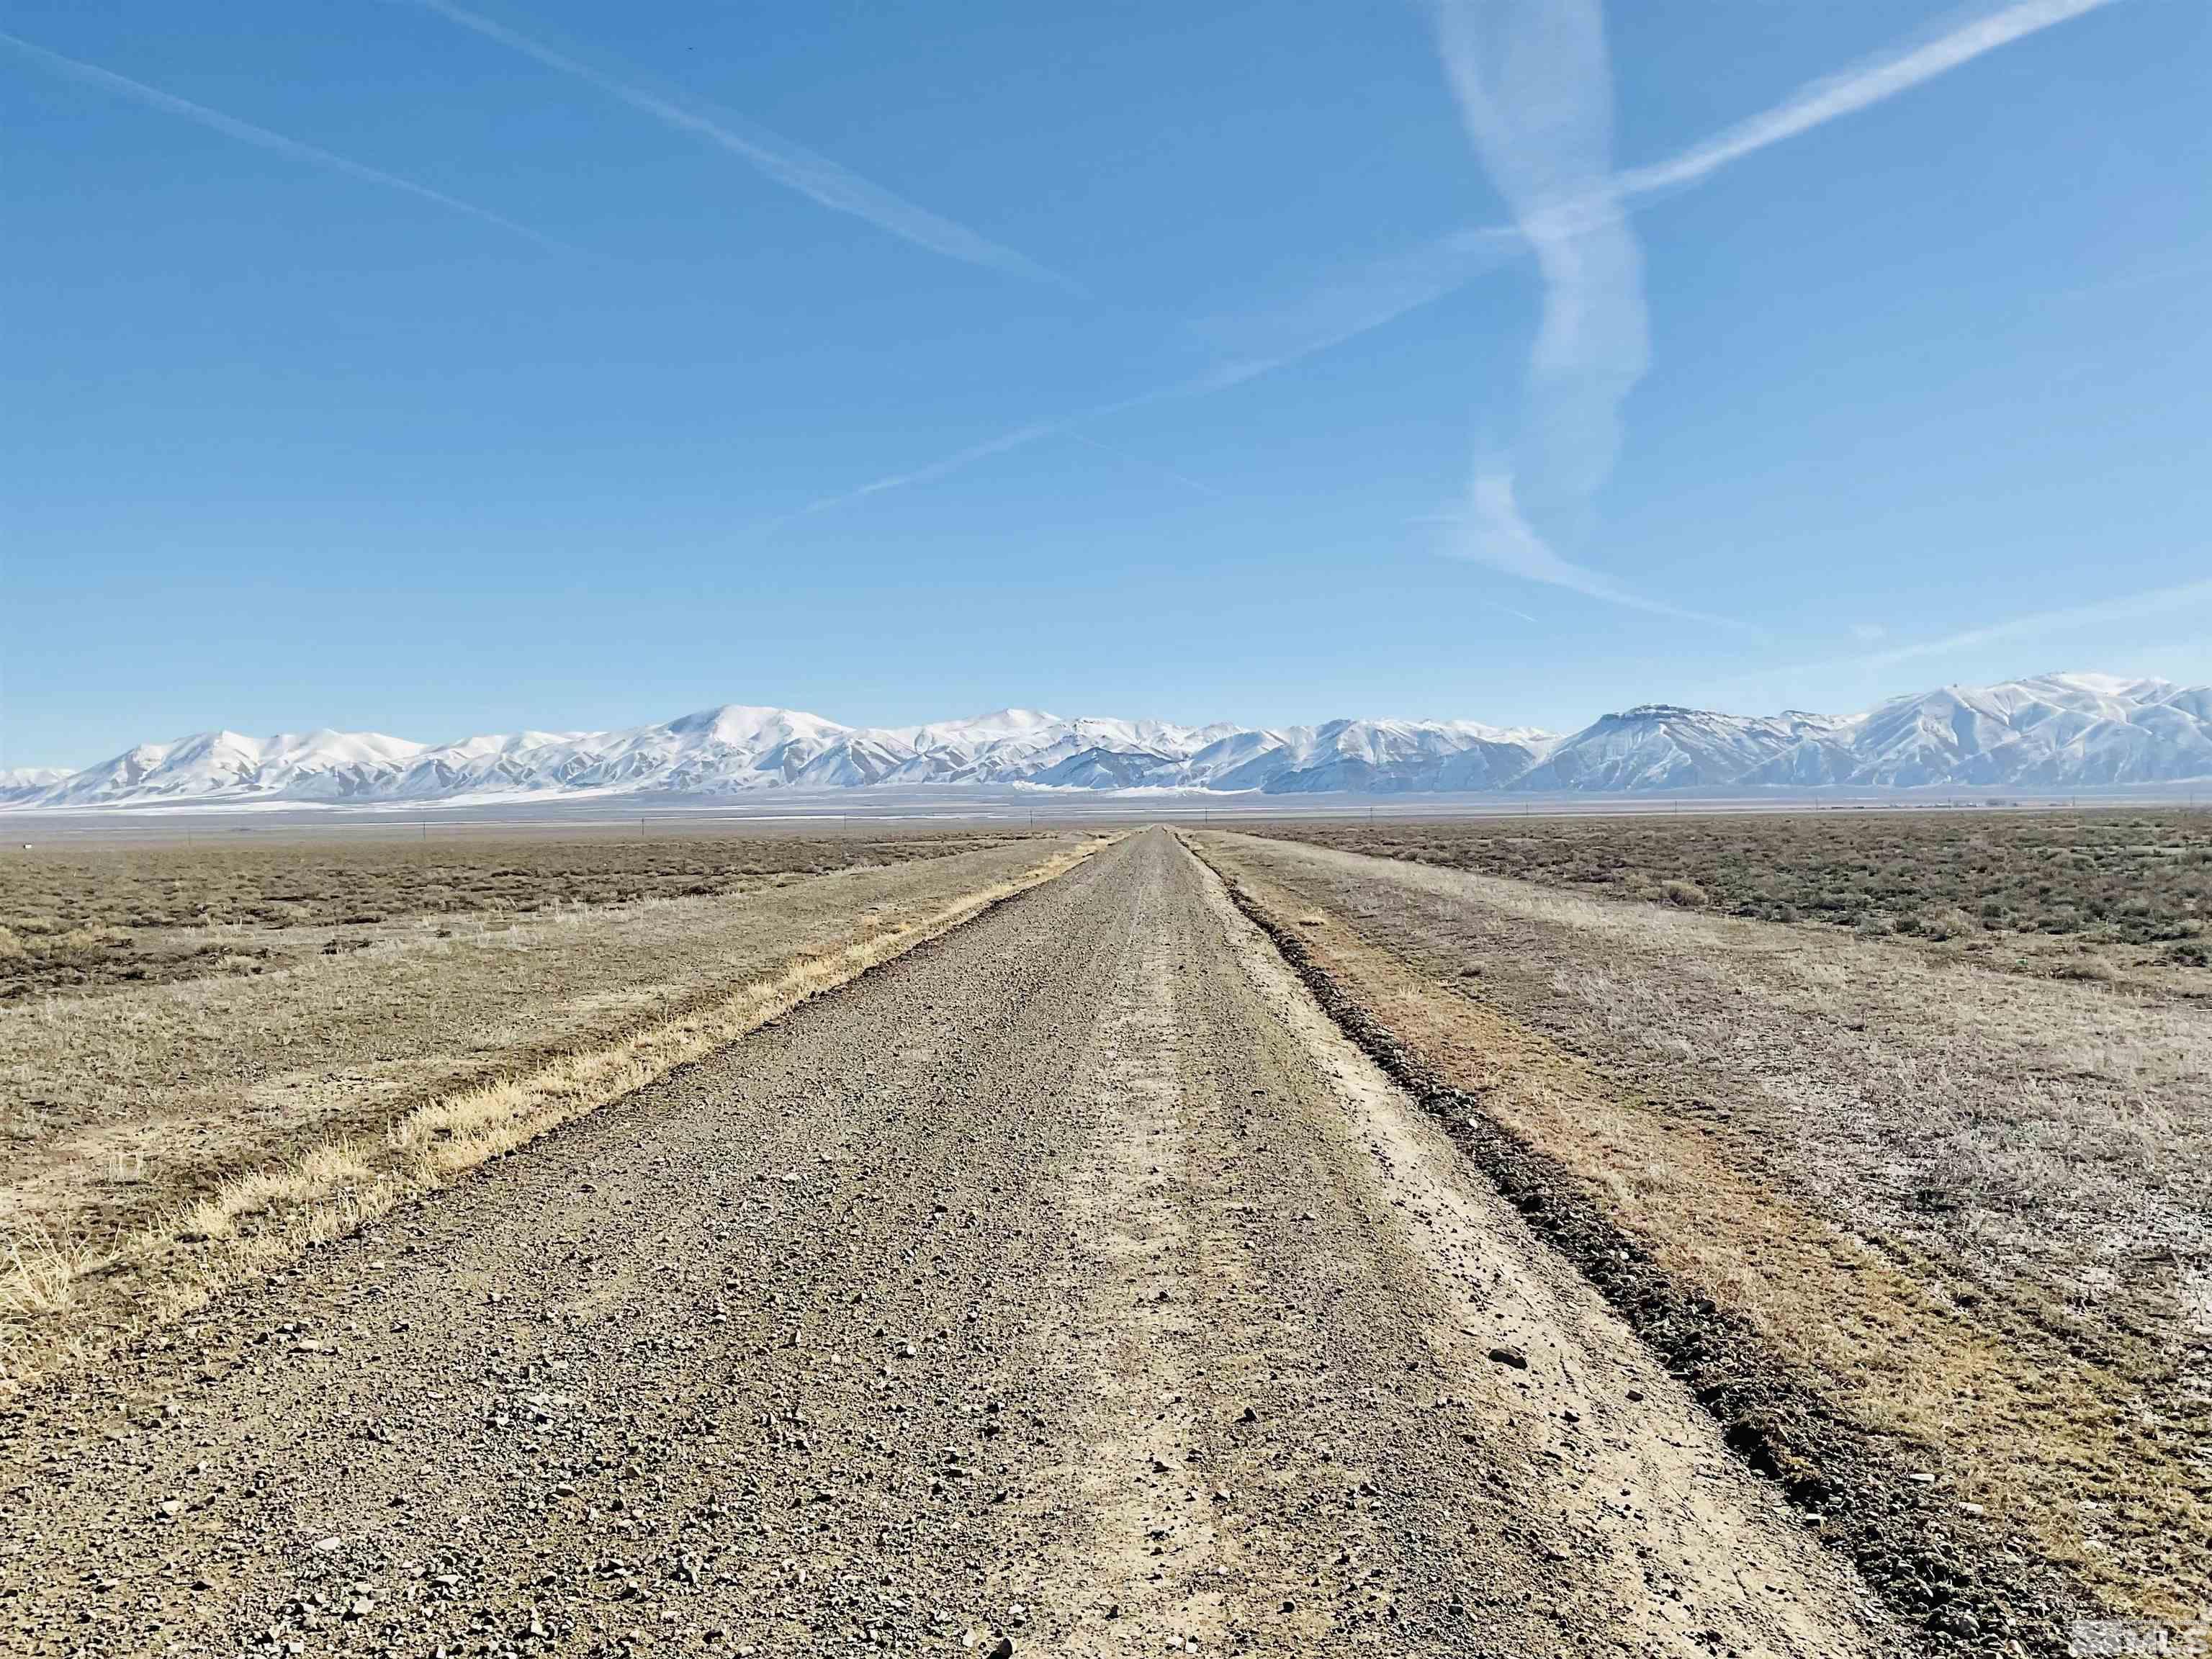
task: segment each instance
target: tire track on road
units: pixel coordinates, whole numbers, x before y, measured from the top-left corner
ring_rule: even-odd
[[[1860,1655],[1881,1644],[1844,1573],[1766,1510],[1767,1498],[1662,1377],[1635,1411],[1599,1394],[1650,1363],[1611,1317],[1332,1026],[1179,841],[1150,831],[282,1273],[96,1380],[44,1393],[1,1422],[0,1644],[27,1652],[640,1654],[746,1651],[1459,1653],[1476,1650]],[[1486,1357],[1502,1310],[1532,1365],[1524,1375]]]

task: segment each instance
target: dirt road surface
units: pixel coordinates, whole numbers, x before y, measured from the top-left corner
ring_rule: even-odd
[[[1863,1589],[1719,1443],[1714,1426],[1406,1098],[1349,1045],[1179,841],[1158,829],[297,1266],[89,1382],[28,1396],[0,1430],[0,1649],[20,1653],[1414,1653],[1841,1655],[1897,1646]]]

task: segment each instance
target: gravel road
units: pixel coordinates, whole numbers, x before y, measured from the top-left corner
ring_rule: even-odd
[[[0,1650],[29,1653],[1510,1653],[1860,1654],[1895,1646],[1862,1589],[1719,1444],[1711,1422],[1409,1103],[1350,1046],[1180,842],[1158,829],[344,1242],[72,1389],[30,1395],[0,1425]]]

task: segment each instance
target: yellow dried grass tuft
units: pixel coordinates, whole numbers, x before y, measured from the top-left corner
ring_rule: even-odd
[[[0,1246],[0,1399],[19,1393],[36,1380],[91,1364],[124,1342],[204,1306],[230,1285],[361,1225],[486,1162],[627,1095],[1031,888],[1056,878],[1119,837],[1109,837],[1060,853],[1019,875],[969,893],[923,917],[902,924],[871,918],[840,946],[798,958],[776,975],[744,985],[712,1006],[645,1024],[611,1044],[563,1054],[520,1073],[456,1092],[405,1113],[379,1133],[325,1142],[279,1167],[249,1172],[105,1250],[31,1230]],[[97,1324],[82,1291],[93,1279],[130,1281],[121,1309],[103,1297]]]

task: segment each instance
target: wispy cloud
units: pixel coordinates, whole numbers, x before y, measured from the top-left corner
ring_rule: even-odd
[[[1216,369],[1190,383],[1194,390],[1225,390],[1377,329],[1466,287],[1474,277],[1521,258],[1528,246],[1517,226],[1469,228],[1336,274],[1304,293],[1272,307],[1206,319],[1195,325],[1200,334],[1231,349]]]
[[[0,31],[0,41],[50,71],[69,79],[110,91],[145,106],[187,119],[234,138],[360,180],[394,190],[510,232],[549,250],[574,253],[570,246],[501,215],[411,180],[239,118],[99,66],[58,53],[9,33]]]
[[[853,489],[817,498],[796,509],[760,522],[754,529],[764,532],[881,493],[939,479],[978,461],[1015,450],[1066,429],[1066,422],[1037,422],[1017,428],[964,447],[938,460],[879,477]]]
[[[1437,0],[1436,20],[1439,52],[1470,138],[1536,258],[1544,285],[1543,313],[1528,363],[1526,425],[1510,467],[1479,466],[1469,495],[1463,544],[1454,551],[1514,574],[1614,603],[1681,617],[1710,618],[1639,597],[1558,553],[1528,520],[1523,502],[1529,490],[1555,514],[1577,514],[1610,473],[1620,444],[1620,406],[1650,365],[1641,252],[1613,187],[1611,73],[1599,0]]]
[[[1553,552],[1529,521],[1523,503],[1533,498],[1550,517],[1575,520],[1610,472],[1620,445],[1622,405],[1651,361],[1640,250],[1625,212],[1632,198],[1695,185],[1742,158],[1889,99],[2007,45],[2115,2],[2112,0],[2019,0],[1901,51],[1869,59],[1802,88],[1790,98],[1656,164],[1616,173],[1611,165],[1612,84],[1599,0],[1434,0],[1439,52],[1472,141],[1536,258],[1544,285],[1544,312],[1529,364],[1527,423],[1509,472],[1481,476],[1470,498],[1468,556],[1621,605],[1642,602]]]
[[[1201,398],[1247,382],[1377,324],[1343,314],[1323,325],[1334,331],[1327,338],[1309,338],[1275,355],[1233,359],[1197,374],[1085,407],[1060,417],[1030,422],[925,465],[884,477],[854,489],[823,497],[754,526],[755,530],[769,531],[862,497],[908,484],[936,480],[975,462],[1015,449],[1050,435],[1067,434],[1103,450],[1108,447],[1075,429],[1079,425],[1147,407]],[[1202,492],[1208,487],[1181,478]]]
[[[740,158],[771,180],[832,210],[860,218],[895,236],[942,256],[1080,292],[1079,285],[1026,256],[906,200],[794,143],[724,112],[706,114],[633,82],[617,77],[450,0],[405,0],[564,75],[575,78],[677,131],[690,134]]]
[[[1544,228],[1557,261],[1567,262],[1585,215],[1615,263],[1588,272],[1565,268],[1565,299],[1557,307],[1558,325],[1539,350],[1556,351],[1564,374],[1559,401],[1559,437],[1583,423],[1582,471],[1617,441],[1618,406],[1649,350],[1641,336],[1640,277],[1631,290],[1634,240],[1622,246],[1621,207],[1642,196],[1700,182],[1736,159],[1892,96],[2004,45],[2118,0],[2027,0],[1976,20],[1920,46],[1866,60],[1845,75],[1814,83],[1775,106],[1660,162],[1598,179],[1580,197],[1547,208]],[[1463,228],[1425,246],[1341,273],[1292,301],[1235,319],[1212,319],[1208,331],[1237,337],[1243,349],[1206,372],[1099,404],[1047,425],[1050,428],[1233,389],[1346,343],[1448,295],[1537,244],[1516,224]],[[1613,301],[1599,318],[1613,329],[1609,386],[1601,346],[1608,337],[1583,328],[1580,306],[1596,297]],[[933,478],[1000,449],[978,447],[897,478]],[[1562,14],[1588,27],[1588,0],[1572,0]],[[771,522],[781,523],[864,492],[851,492]],[[1514,524],[1493,526],[1498,545],[1517,542]],[[1587,441],[1589,430],[1600,432],[1605,442]],[[1554,313],[1547,289],[1547,327]]]
[[[1626,172],[1617,182],[1622,195],[1641,195],[1698,182],[1735,161],[1842,117],[1858,112],[2018,40],[2113,3],[2118,0],[2019,0],[1906,49],[1863,60],[1850,68],[1808,84],[1785,100],[1656,164]]]
[[[1517,504],[1510,476],[1498,470],[1478,470],[1470,485],[1467,512],[1462,515],[1440,515],[1430,520],[1449,527],[1441,551],[1526,580],[1565,589],[1590,598],[1678,620],[1727,627],[1742,626],[1730,619],[1654,599],[1624,588],[1603,574],[1565,559],[1528,524]]]
[[[1539,624],[1539,619],[1531,614],[1498,601],[1477,596],[1474,601],[1479,606],[1498,611],[1532,624]]]
[[[1157,474],[1193,492],[1219,500],[1233,499],[1226,492],[1194,478],[1176,470],[1101,441],[1083,432],[1069,428],[1066,435],[1091,448],[1134,466]]]
[[[1194,492],[1218,499],[1231,499],[1224,492],[1170,468],[1100,441],[1075,428],[1078,422],[1096,416],[1102,410],[1095,409],[1065,418],[1030,422],[963,447],[932,462],[880,477],[854,489],[817,498],[801,507],[757,522],[752,529],[764,533],[875,495],[938,480],[983,460],[1028,447],[1048,437],[1067,437],[1129,464],[1153,471]]]
[[[2008,44],[2112,3],[2118,0],[2025,0],[1974,18],[1930,40],[1864,59],[1847,70],[1808,84],[1779,103],[1657,162],[1614,173],[1592,189],[1588,201],[1560,201],[1551,210],[1555,233],[1565,234],[1586,213],[1602,221],[1644,197],[1700,183],[1733,161],[1901,94]],[[1215,389],[1224,389],[1336,346],[1443,298],[1532,246],[1519,223],[1461,228],[1413,251],[1401,251],[1334,275],[1307,295],[1234,319],[1210,319],[1207,331],[1246,342],[1244,354],[1224,367]]]
[[[1711,696],[1733,696],[1738,688],[1758,687],[1763,696],[1814,675],[1873,675],[1890,667],[1931,658],[1948,658],[1978,647],[2058,638],[2101,625],[2148,621],[2166,622],[2212,606],[2212,580],[2201,580],[2009,617],[1936,636],[1906,641],[1874,650],[1820,658],[1727,675],[1711,683]]]
[[[1842,665],[1875,670],[1928,657],[1945,656],[1982,645],[2055,636],[2103,623],[2170,617],[2176,611],[2212,605],[2212,579],[2158,588],[2082,605],[2027,614],[1929,639],[1903,644],[1850,658]],[[1833,662],[1808,666],[1836,666]]]

